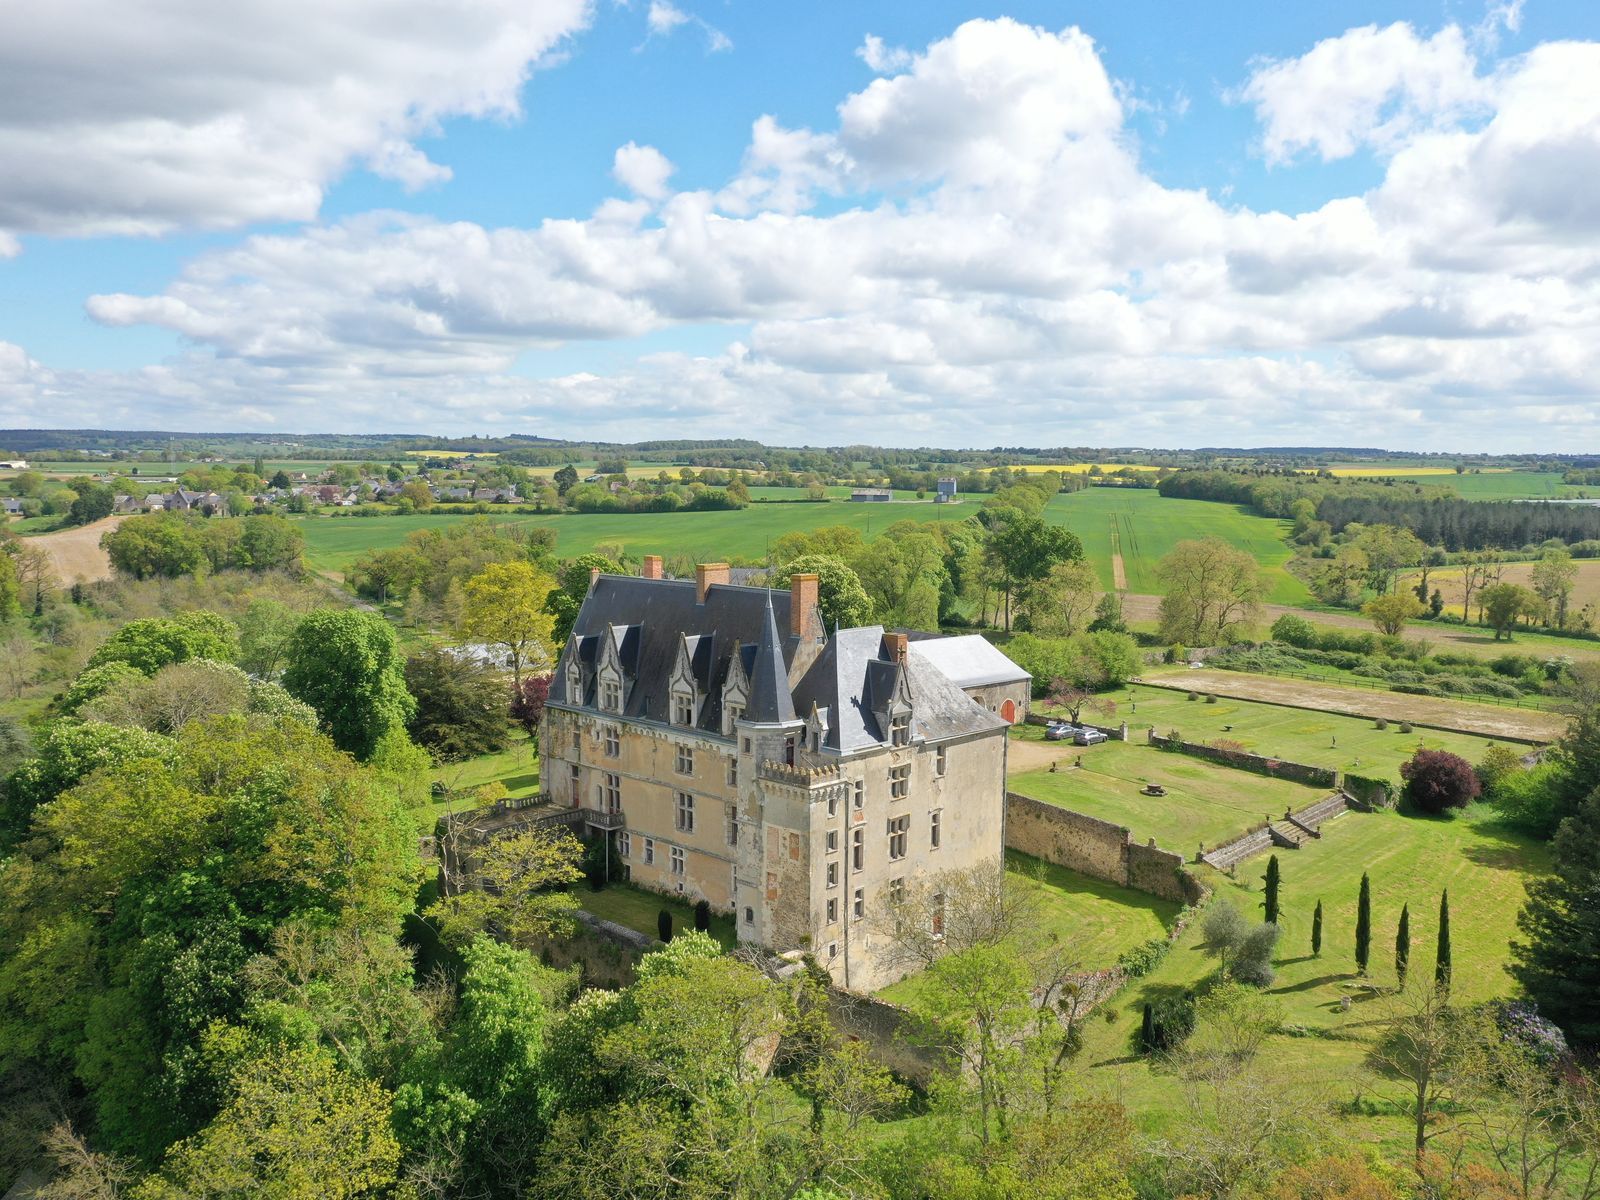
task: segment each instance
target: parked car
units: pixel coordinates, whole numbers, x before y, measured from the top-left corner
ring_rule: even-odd
[[[1100,730],[1084,727],[1076,727],[1073,733],[1073,739],[1076,744],[1083,746],[1090,746],[1108,740],[1108,735]]]
[[[1077,731],[1076,727],[1065,722],[1053,721],[1046,725],[1045,739],[1051,741],[1073,740]]]

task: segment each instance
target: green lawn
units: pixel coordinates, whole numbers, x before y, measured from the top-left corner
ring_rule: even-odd
[[[1012,775],[1007,783],[1011,790],[1125,826],[1140,840],[1154,837],[1162,847],[1192,857],[1201,843],[1209,849],[1290,808],[1301,808],[1326,795],[1328,790],[1257,775],[1141,744],[1112,741],[1088,748],[1062,745],[1059,771],[1037,770]],[[1140,792],[1145,783],[1161,784],[1168,794],[1157,798]],[[1082,768],[1071,765],[1081,758]]]
[[[1420,747],[1444,749],[1477,763],[1492,739],[1427,729],[1402,734],[1392,722],[1387,730],[1378,730],[1373,721],[1358,717],[1296,709],[1266,703],[1218,697],[1216,703],[1186,700],[1186,693],[1135,684],[1112,695],[1116,708],[1113,716],[1096,718],[1103,723],[1126,721],[1137,738],[1152,724],[1164,735],[1176,727],[1188,741],[1208,743],[1221,739],[1237,741],[1252,753],[1329,768],[1398,779],[1398,767]]]
[[[1112,967],[1123,952],[1165,934],[1180,906],[1137,891],[1106,883],[1011,850],[1006,857],[1012,885],[1028,892],[1037,903],[1037,919],[1030,931],[1035,935],[1057,938],[1069,948],[1085,972]],[[914,1008],[929,985],[928,977],[922,973],[885,988],[881,994],[892,1002]]]
[[[574,888],[573,893],[582,908],[596,916],[611,921],[652,937],[658,936],[658,913],[664,909],[672,913],[675,932],[694,930],[694,906],[683,901],[621,883],[613,883],[597,893],[584,886]],[[734,918],[730,915],[712,915],[709,933],[727,950],[733,950],[737,944]]]
[[[1288,523],[1257,516],[1241,506],[1206,501],[1164,498],[1155,490],[1096,487],[1055,496],[1046,507],[1046,519],[1070,529],[1082,540],[1087,558],[1094,564],[1106,589],[1114,585],[1111,564],[1114,540],[1122,555],[1128,592],[1157,595],[1164,591],[1155,571],[1159,563],[1178,541],[1216,536],[1249,553],[1263,566],[1269,587],[1267,599],[1273,603],[1300,604],[1310,598],[1303,584],[1284,569],[1292,554],[1284,541]]]
[[[685,554],[703,561],[763,558],[773,540],[787,533],[835,525],[855,527],[869,538],[897,521],[964,520],[976,506],[923,503],[862,504],[840,501],[814,504],[764,504],[733,511],[638,514],[548,514],[491,518],[519,525],[552,527],[557,533],[557,553],[564,558],[584,553],[599,544],[620,544],[631,553]],[[420,514],[371,518],[307,517],[301,525],[306,537],[306,561],[315,571],[340,572],[362,552],[399,546],[412,530],[446,527],[469,516]]]
[[[503,782],[512,797],[519,799],[539,793],[540,767],[538,754],[526,736],[519,729],[513,731],[511,744],[505,751],[436,767],[430,774],[430,782],[441,782],[454,793],[469,792],[492,782]],[[453,808],[458,811],[471,805],[470,799],[438,799],[416,811],[419,826],[430,834],[438,819]]]
[[[1296,851],[1280,851],[1283,936],[1277,959],[1278,978],[1269,991],[1282,1005],[1285,1025],[1302,1026],[1308,1036],[1270,1038],[1264,1053],[1327,1101],[1342,1101],[1362,1092],[1392,1095],[1361,1066],[1379,1004],[1359,985],[1353,960],[1353,928],[1361,873],[1369,872],[1373,890],[1372,983],[1392,986],[1394,933],[1402,903],[1410,906],[1413,972],[1431,979],[1440,891],[1450,890],[1455,997],[1466,1003],[1510,994],[1514,984],[1504,969],[1527,879],[1548,864],[1543,846],[1499,828],[1488,811],[1477,807],[1450,820],[1393,814],[1349,814],[1325,826],[1325,838]],[[1170,989],[1189,989],[1215,971],[1215,962],[1204,954],[1198,921],[1155,971],[1126,988],[1114,1001],[1121,1019],[1111,1025],[1097,1020],[1086,1026],[1086,1050],[1080,1061],[1102,1088],[1119,1094],[1146,1128],[1155,1128],[1172,1113],[1172,1077],[1128,1054],[1128,1040],[1145,1000]],[[1202,869],[1203,878],[1247,914],[1257,912],[1266,859],[1254,859],[1238,868],[1236,880]],[[1361,1118],[1348,1132],[1357,1137],[1400,1145],[1405,1131],[1395,1118]],[[1325,906],[1322,957],[1311,957],[1309,942],[1312,911],[1319,898]],[[1340,1012],[1340,999],[1348,993],[1354,1001],[1350,1012]]]

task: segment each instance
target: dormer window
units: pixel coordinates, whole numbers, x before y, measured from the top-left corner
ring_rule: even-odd
[[[909,713],[902,713],[891,716],[890,727],[890,743],[894,746],[904,746],[910,743],[910,723],[911,719]]]
[[[602,681],[600,691],[600,706],[603,710],[613,712],[620,712],[622,707],[621,698],[621,688],[619,682],[610,679]]]
[[[729,702],[724,706],[724,717],[725,727],[723,732],[727,736],[733,736],[735,723],[743,719],[745,709],[743,703]]]
[[[582,674],[579,666],[575,661],[569,664],[567,679],[568,701],[580,705],[582,701]]]
[[[695,704],[693,694],[680,692],[673,692],[672,703],[672,722],[676,725],[688,727],[693,726],[695,717]]]

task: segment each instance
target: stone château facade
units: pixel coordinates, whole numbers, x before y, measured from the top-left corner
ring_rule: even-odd
[[[693,581],[662,578],[660,558],[649,556],[642,577],[596,575],[555,671],[541,737],[545,788],[555,800],[586,810],[587,824],[612,839],[634,883],[734,914],[740,940],[778,951],[809,949],[840,985],[862,991],[882,986],[902,973],[885,959],[885,933],[875,920],[898,891],[921,877],[1000,861],[1004,849],[1006,721],[952,681],[923,649],[930,643],[875,626],[827,631],[820,617],[816,576],[795,575],[788,591],[730,585],[726,564],[701,565]]]

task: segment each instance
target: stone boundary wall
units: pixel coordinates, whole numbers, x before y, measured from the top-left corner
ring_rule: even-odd
[[[1184,904],[1197,904],[1208,892],[1187,870],[1183,856],[1153,845],[1136,845],[1129,828],[1008,790],[1006,810],[1006,847],[1104,881]]]
[[[1129,727],[1125,722],[1114,727],[1081,720],[1076,725],[1104,733],[1112,740],[1130,741],[1131,737]],[[1055,721],[1068,719],[1064,717],[1049,716],[1031,711],[1024,718],[1023,723],[1043,727]],[[1074,743],[1062,743],[1067,746]]]
[[[1319,787],[1336,788],[1339,782],[1339,773],[1332,769],[1267,757],[1247,752],[1232,751],[1205,744],[1165,738],[1152,731],[1148,735],[1151,746],[1204,759],[1218,764],[1267,776]]]
[[[1397,784],[1389,780],[1346,773],[1343,780],[1343,790],[1363,806],[1371,810],[1392,808],[1397,802],[1400,790]]]

